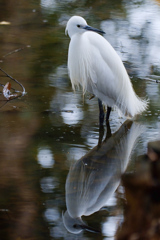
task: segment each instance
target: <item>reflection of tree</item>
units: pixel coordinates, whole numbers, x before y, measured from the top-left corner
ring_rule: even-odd
[[[39,233],[38,239],[43,239],[41,232],[46,232],[46,238],[48,235],[48,231],[45,227],[42,218],[38,220],[41,211],[41,206],[36,203],[41,202],[39,193],[36,187],[38,177],[33,175],[34,171],[38,165],[30,161],[28,153],[32,138],[35,134],[41,123],[35,114],[31,113],[31,103],[37,106],[36,111],[39,111],[40,107],[36,104],[38,100],[39,92],[38,88],[33,89],[31,85],[33,81],[38,82],[36,76],[32,79],[34,70],[30,71],[30,67],[35,61],[35,49],[40,49],[40,41],[35,39],[43,39],[44,32],[39,34],[37,34],[39,28],[34,27],[38,26],[41,18],[41,14],[38,10],[39,4],[36,5],[30,2],[17,3],[10,1],[3,1],[0,9],[1,15],[1,19],[10,22],[10,26],[1,26],[0,60],[2,61],[1,66],[8,73],[20,80],[27,90],[28,94],[22,99],[12,101],[3,108],[1,109],[0,140],[0,226],[0,239],[35,239]],[[25,48],[21,51],[8,55],[7,54],[16,49],[23,47],[29,44],[32,48]],[[5,77],[0,74],[0,80],[7,81]],[[36,7],[37,13],[32,12]],[[46,94],[49,95],[49,90]],[[44,86],[43,88],[44,93],[45,95]]]
[[[37,120],[33,118],[31,122],[27,122],[29,121],[20,117],[19,114],[11,114],[11,122],[9,122],[9,114],[6,113],[3,119],[3,125],[1,122],[0,129],[1,136],[0,143],[0,149],[1,147],[0,156],[0,194],[1,198],[0,203],[0,233],[1,239],[10,239],[27,238],[35,236],[37,224],[35,225],[36,220],[38,212],[37,200],[37,193],[33,184],[35,180],[33,176],[28,177],[29,173],[33,172],[34,166],[32,162],[28,161],[27,149],[30,143],[31,138],[34,134],[38,126]],[[9,127],[7,129],[5,128],[9,123]]]
[[[120,1],[116,0],[112,0],[104,1],[106,0],[101,1],[93,0],[92,1],[88,0],[85,2],[85,6],[88,8],[90,8],[91,6],[93,13],[94,11],[94,17],[95,19],[95,15],[96,16],[102,20],[103,19],[110,18],[114,11],[114,15],[119,14],[120,11],[122,15],[123,11],[124,13],[124,8],[123,1],[121,0]],[[86,17],[85,19],[87,19]],[[94,21],[94,19],[92,20]],[[93,25],[92,23],[91,25]],[[92,17],[92,14],[91,15]]]
[[[117,188],[119,184],[121,175],[125,170],[128,164],[129,159],[136,140],[141,133],[140,126],[130,121],[126,121],[121,127],[118,131],[111,136],[107,135],[106,139],[102,142],[100,138],[97,146],[91,150],[84,156],[79,160],[72,165],[69,172],[66,182],[66,202],[67,210],[64,214],[63,218],[64,224],[68,230],[73,233],[78,233],[85,229],[89,231],[93,231],[93,229],[85,225],[85,224],[81,218],[83,216],[88,216],[101,209]],[[100,136],[101,139],[101,133]]]

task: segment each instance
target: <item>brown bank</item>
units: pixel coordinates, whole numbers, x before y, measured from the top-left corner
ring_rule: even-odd
[[[126,205],[126,209],[124,215],[124,221],[122,225],[118,230],[116,240],[160,240],[160,141],[155,142],[150,142],[148,145],[148,153],[145,155],[140,157],[140,161],[138,161],[137,171],[133,174],[124,174],[122,178],[123,184],[125,188]]]

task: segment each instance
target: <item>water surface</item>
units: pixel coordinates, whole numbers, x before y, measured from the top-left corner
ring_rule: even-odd
[[[123,219],[123,212],[124,190],[120,182],[120,175],[124,172],[136,172],[135,164],[139,155],[147,153],[147,143],[160,138],[160,84],[156,83],[156,80],[160,81],[159,53],[160,49],[159,44],[160,6],[158,1],[71,1],[22,1],[18,3],[10,1],[2,1],[0,11],[0,21],[6,21],[8,25],[0,24],[0,67],[23,84],[26,90],[26,95],[9,102],[2,107],[4,103],[2,93],[0,97],[0,184],[0,233],[1,239],[115,239],[116,230]],[[124,117],[120,118],[117,111],[112,111],[110,121],[112,137],[104,126],[104,136],[101,131],[99,135],[97,98],[89,100],[89,95],[83,96],[81,91],[73,93],[67,71],[67,54],[69,39],[64,33],[66,21],[73,15],[81,15],[88,21],[89,25],[99,28],[106,32],[105,37],[116,50],[124,62],[138,96],[150,98],[149,108],[133,122],[126,123]],[[4,84],[10,80],[0,73],[0,83]],[[67,210],[70,216],[66,224],[64,216]],[[81,217],[76,224],[69,221]],[[11,81],[12,87],[19,88],[15,83]],[[83,230],[79,229],[83,224]],[[107,134],[107,141],[104,140]]]

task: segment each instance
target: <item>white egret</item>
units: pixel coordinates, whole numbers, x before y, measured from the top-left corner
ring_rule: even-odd
[[[147,101],[139,98],[134,91],[129,77],[123,64],[120,58],[116,52],[106,39],[98,33],[104,34],[104,32],[95,28],[88,26],[86,20],[79,16],[72,16],[67,23],[65,32],[68,34],[71,39],[69,46],[68,55],[68,68],[73,90],[77,87],[82,87],[84,93],[87,91],[97,97],[99,102],[100,115],[100,124],[102,124],[104,120],[104,114],[103,107],[102,103],[107,105],[107,110],[106,121],[108,121],[112,107],[117,106],[125,116],[132,118],[136,115],[146,110],[147,106]]]

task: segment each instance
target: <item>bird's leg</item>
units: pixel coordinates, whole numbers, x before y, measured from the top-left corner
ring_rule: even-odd
[[[109,121],[108,120],[106,124],[107,130],[105,141],[111,137],[112,135]]]
[[[111,111],[111,107],[108,107],[107,105],[107,109],[106,120],[106,124],[109,120],[110,113]]]
[[[98,146],[97,144],[98,149],[101,147],[103,139],[104,133],[104,127],[105,126],[101,125],[99,127],[99,135]]]
[[[103,142],[107,142],[111,137],[112,136],[109,120],[106,124],[107,129],[105,138]]]
[[[99,124],[102,125],[103,125],[104,119],[104,113],[102,101],[99,99],[98,98],[99,110]]]

